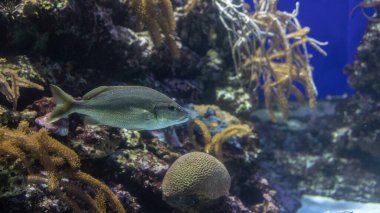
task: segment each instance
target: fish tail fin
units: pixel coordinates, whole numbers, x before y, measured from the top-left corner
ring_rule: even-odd
[[[72,105],[76,102],[73,97],[68,94],[62,90],[62,89],[55,85],[50,84],[50,89],[53,95],[54,100],[56,104],[56,106],[51,114],[48,119],[48,122],[51,123],[56,121],[65,116],[66,116],[71,113]]]

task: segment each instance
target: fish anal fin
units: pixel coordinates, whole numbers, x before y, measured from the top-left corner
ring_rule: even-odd
[[[99,87],[98,87],[90,91],[83,96],[83,100],[88,100],[108,90],[109,89],[111,88],[108,86],[101,86]]]

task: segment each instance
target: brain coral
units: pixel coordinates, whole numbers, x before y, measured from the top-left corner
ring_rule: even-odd
[[[193,152],[186,154],[177,159],[169,169],[164,178],[162,185],[163,195],[163,199],[171,205],[175,207],[189,207],[202,200],[212,200],[228,194],[231,183],[230,175],[224,165],[216,158],[208,154],[200,152]]]

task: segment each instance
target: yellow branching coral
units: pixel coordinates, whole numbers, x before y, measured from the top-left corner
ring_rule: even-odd
[[[7,100],[13,104],[13,110],[15,110],[17,106],[17,101],[20,95],[20,88],[32,88],[40,90],[44,90],[44,88],[40,85],[27,80],[18,76],[16,72],[10,69],[3,69],[5,70],[0,70],[0,92],[5,96]]]
[[[205,123],[199,119],[195,119],[191,122],[190,122],[188,130],[189,130],[189,135],[191,142],[195,144],[194,128],[196,124],[201,130],[202,134],[205,145],[204,150],[207,154],[213,152],[218,159],[222,159],[223,158],[222,151],[222,145],[225,141],[234,136],[236,136],[240,134],[249,134],[253,131],[251,129],[248,125],[234,124],[229,126],[225,129],[218,133],[212,137]]]
[[[79,172],[74,173],[72,177],[79,180],[83,181],[90,185],[95,189],[98,189],[97,201],[102,201],[102,202],[106,200],[105,198],[111,202],[115,208],[116,212],[123,212],[125,211],[123,206],[118,199],[116,195],[114,195],[112,191],[104,184],[100,181],[88,174],[83,172],[77,171]],[[105,204],[99,203],[101,204],[96,204],[104,209],[105,205]]]
[[[190,142],[197,146],[196,139],[194,133],[194,129],[196,125],[199,127],[202,133],[203,140],[205,144],[210,143],[212,138],[210,133],[206,124],[199,119],[194,119],[193,121],[189,122],[188,129],[189,136]]]
[[[47,184],[49,192],[52,192],[64,201],[75,212],[83,212],[76,201],[78,199],[85,203],[95,212],[107,212],[106,200],[110,202],[117,212],[124,213],[125,211],[122,205],[118,199],[107,186],[90,175],[80,171],[80,158],[74,151],[49,136],[46,129],[41,129],[37,132],[29,132],[27,122],[21,122],[18,128],[14,130],[9,129],[5,127],[0,127],[0,153],[11,155],[21,159],[27,168],[29,173],[28,180],[29,184]],[[84,191],[80,185],[77,185],[75,180],[79,181],[91,187],[96,193],[94,198]],[[30,158],[37,159],[43,170],[47,171],[47,176],[39,174],[39,170],[35,171],[38,165],[31,165]]]
[[[137,14],[141,21],[143,22],[147,29],[153,42],[155,47],[159,47],[165,42],[169,49],[173,58],[179,58],[180,54],[179,48],[175,40],[175,36],[176,24],[172,4],[170,0],[132,0],[131,5],[133,9]],[[163,34],[164,38],[160,35]]]

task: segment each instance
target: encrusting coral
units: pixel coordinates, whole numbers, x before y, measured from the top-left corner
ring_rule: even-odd
[[[161,46],[164,42],[163,38],[160,33],[164,34],[165,42],[169,49],[173,58],[178,58],[180,55],[180,51],[174,37],[175,36],[176,24],[172,4],[170,0],[132,0],[131,5],[133,9],[137,14],[146,27],[154,44],[155,48]]]
[[[9,129],[5,127],[0,127],[0,153],[7,154],[18,158],[22,160],[29,173],[28,180],[29,184],[47,184],[48,190],[60,198],[75,212],[82,212],[80,206],[76,200],[78,199],[87,204],[95,212],[107,212],[106,201],[109,201],[117,212],[125,212],[125,209],[113,192],[104,184],[90,175],[80,171],[80,158],[74,151],[49,136],[46,129],[41,129],[37,132],[30,132],[28,122],[20,122],[19,127],[14,130]],[[90,186],[95,192],[95,199],[77,183],[78,181]],[[42,175],[38,169],[38,165],[31,159],[37,159],[42,169],[46,171],[47,175]]]
[[[188,127],[189,137],[191,142],[195,144],[196,144],[196,142],[194,132],[194,128],[196,125],[201,129],[203,140],[205,144],[204,151],[207,153],[213,152],[218,159],[223,159],[222,150],[222,144],[230,138],[234,136],[236,136],[240,134],[250,134],[252,131],[250,127],[248,125],[234,124],[231,125],[226,128],[212,137],[209,131],[207,126],[204,122],[199,119],[193,119],[195,120],[191,121]]]

